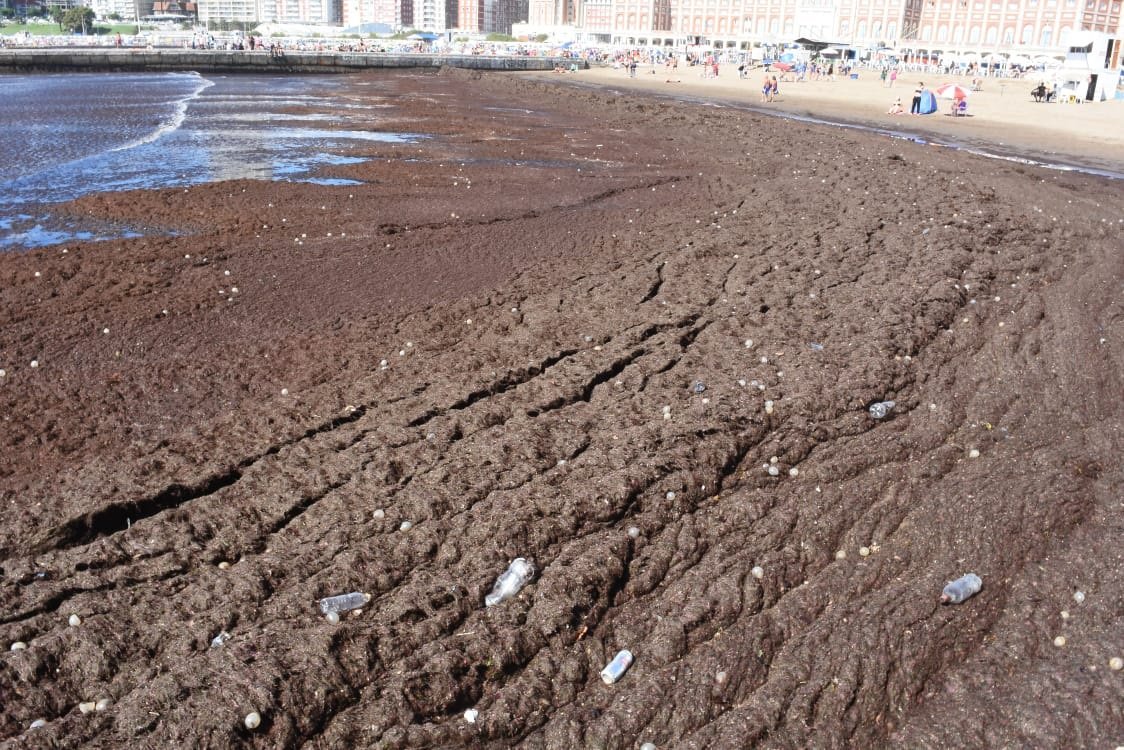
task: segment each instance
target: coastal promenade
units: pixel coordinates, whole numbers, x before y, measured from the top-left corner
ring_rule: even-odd
[[[0,72],[64,71],[174,71],[280,73],[342,73],[381,68],[432,68],[449,67],[495,71],[550,71],[557,65],[588,67],[587,61],[577,59],[548,57],[485,55],[448,55],[421,53],[293,52],[274,57],[267,52],[173,49],[0,49]]]

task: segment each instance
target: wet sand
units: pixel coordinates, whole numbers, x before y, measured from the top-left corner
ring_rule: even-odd
[[[506,76],[454,72],[356,76],[350,96],[399,94],[400,110],[371,116],[370,129],[431,134],[423,144],[365,144],[370,162],[324,170],[366,184],[342,187],[237,181],[182,189],[89,196],[66,210],[180,233],[0,255],[0,503],[0,696],[2,747],[639,747],[1091,747],[1121,743],[1124,674],[1108,666],[1121,653],[1124,321],[1120,183],[745,112]],[[483,596],[514,557],[532,559],[538,574],[516,597],[486,609]],[[316,609],[321,596],[368,591],[371,603],[333,626]],[[938,604],[946,580],[977,572],[984,590],[960,606]],[[632,669],[610,687],[597,674],[620,648],[636,655]],[[887,398],[897,403],[887,419],[872,420],[866,407]]]

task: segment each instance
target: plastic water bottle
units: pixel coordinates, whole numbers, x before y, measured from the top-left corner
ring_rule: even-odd
[[[516,595],[533,576],[535,572],[533,564],[523,558],[516,558],[509,566],[497,579],[491,591],[485,598],[485,603],[488,608],[501,602]]]
[[[944,588],[940,598],[941,603],[958,604],[963,602],[980,591],[982,587],[982,581],[980,577],[972,572],[948,583]]]
[[[633,663],[633,656],[629,650],[621,650],[600,673],[600,677],[605,684],[613,684],[619,680]]]
[[[895,401],[891,400],[879,402],[872,404],[869,408],[870,416],[875,419],[882,419],[888,415],[891,410],[896,406]]]
[[[372,598],[370,594],[358,592],[344,594],[325,598],[319,600],[320,611],[324,614],[344,612],[360,608],[366,605]]]

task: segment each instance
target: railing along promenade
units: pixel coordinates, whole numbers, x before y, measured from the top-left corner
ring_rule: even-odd
[[[551,70],[560,65],[568,70],[573,64],[582,70],[589,66],[583,59],[514,55],[459,55],[455,54],[303,51],[286,51],[277,57],[266,51],[195,50],[174,48],[160,49],[88,49],[50,48],[21,49],[0,49],[0,72],[70,71],[175,71],[272,73],[342,73],[384,68],[413,68],[434,69],[446,66],[458,68],[495,71],[532,71]]]

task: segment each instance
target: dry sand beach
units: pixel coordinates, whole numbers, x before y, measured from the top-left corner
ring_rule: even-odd
[[[575,80],[623,90],[636,90],[741,105],[798,116],[823,119],[915,134],[928,138],[1048,162],[1073,162],[1116,172],[1124,172],[1124,101],[1072,104],[1036,103],[1029,93],[1039,82],[1035,79],[983,79],[983,89],[969,96],[968,118],[947,116],[948,100],[938,100],[939,112],[920,117],[908,115],[913,90],[923,81],[930,90],[948,81],[970,87],[971,78],[906,72],[888,89],[875,71],[859,70],[857,79],[781,81],[781,94],[773,103],[760,103],[763,68],[751,71],[746,79],[739,79],[734,66],[725,66],[718,78],[702,79],[698,68],[682,68],[670,74],[662,67],[641,66],[636,79],[630,79],[625,71],[599,66],[569,77]],[[886,113],[899,96],[907,114],[894,116]]]
[[[365,184],[341,187],[247,181],[89,196],[64,210],[151,227],[149,237],[0,254],[0,747],[510,748],[971,747],[1101,748],[1124,744],[1124,432],[1123,183],[1100,177],[1035,168],[868,133],[653,97],[607,72],[536,78],[451,72],[354,76],[348,96],[397,102],[372,114],[369,129],[429,134],[423,143],[364,143],[369,162],[325,169]],[[872,92],[861,110],[840,83],[783,88],[784,106],[824,115],[833,95],[860,120],[881,122],[888,96]],[[537,573],[515,598],[484,607],[494,579],[518,556],[533,561]],[[332,624],[317,610],[318,598],[353,591],[371,593],[370,604]],[[971,128],[982,139],[999,105],[984,92],[970,121],[926,120],[925,128]],[[938,603],[943,585],[969,571],[983,578],[983,591],[958,606]],[[622,648],[636,661],[617,683],[604,685],[598,672]],[[1025,124],[1001,128],[1007,143],[1045,138]],[[1056,132],[1046,150],[1085,152]],[[888,398],[897,405],[878,421],[867,407]]]

